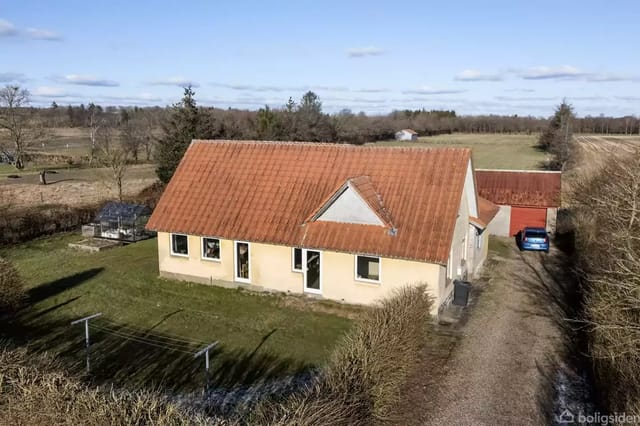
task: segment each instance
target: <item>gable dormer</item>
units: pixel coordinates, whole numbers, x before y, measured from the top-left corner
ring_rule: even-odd
[[[314,212],[308,221],[333,222],[354,224],[375,225],[383,227],[393,228],[389,215],[383,203],[382,197],[375,189],[369,176],[361,176],[349,179],[323,203],[321,207]]]

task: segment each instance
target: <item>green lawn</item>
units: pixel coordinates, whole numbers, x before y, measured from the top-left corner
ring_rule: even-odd
[[[386,141],[376,142],[375,146],[407,146],[430,147],[467,147],[472,149],[474,166],[476,168],[513,169],[540,169],[546,155],[535,147],[539,135],[513,134],[472,134],[456,133],[449,135],[443,135],[428,137],[420,137],[417,142],[405,141]]]
[[[193,352],[208,342],[219,341],[220,345],[212,354],[212,376],[215,384],[227,386],[298,372],[323,363],[337,341],[350,327],[352,321],[344,317],[289,306],[304,306],[304,303],[285,303],[285,296],[258,294],[237,290],[159,279],[155,239],[95,254],[81,253],[66,247],[68,243],[79,239],[78,235],[63,235],[35,241],[0,251],[0,255],[13,260],[27,283],[31,304],[19,317],[19,326],[12,327],[13,337],[23,337],[34,349],[53,351],[79,369],[84,368],[83,331],[81,326],[70,326],[68,321],[101,311],[104,316],[92,322],[92,375],[96,379],[142,385],[163,383],[172,387],[192,388],[201,384],[203,379],[204,359],[193,360]]]

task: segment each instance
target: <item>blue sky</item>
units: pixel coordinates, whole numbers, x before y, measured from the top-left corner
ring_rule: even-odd
[[[297,100],[309,88],[319,95],[327,112],[348,108],[355,112],[382,113],[405,108],[451,108],[462,114],[511,114],[547,116],[564,96],[574,105],[579,115],[607,113],[613,115],[640,114],[640,2],[634,1],[437,1],[242,1],[113,1],[106,2],[5,0],[0,5],[0,84],[19,83],[31,91],[34,104],[45,105],[54,100],[60,105],[94,102],[106,105],[167,105],[181,98],[181,85],[193,83],[199,104],[256,109],[263,105],[282,106],[290,96]]]

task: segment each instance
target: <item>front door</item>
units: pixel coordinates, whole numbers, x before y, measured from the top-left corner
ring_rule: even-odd
[[[250,283],[250,247],[248,242],[242,242],[236,241],[235,244],[234,263],[235,275],[235,281],[240,282],[246,283]]]
[[[305,292],[321,294],[321,252],[312,250],[303,250],[303,264],[305,265],[304,274],[304,288]]]

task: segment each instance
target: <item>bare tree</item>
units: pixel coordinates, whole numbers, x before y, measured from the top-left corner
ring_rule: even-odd
[[[13,158],[13,163],[17,169],[23,169],[27,149],[44,138],[45,134],[44,128],[37,118],[36,111],[28,107],[30,100],[30,95],[28,91],[17,86],[12,85],[8,85],[0,90],[0,129],[4,131],[0,135],[0,151],[9,158]]]
[[[101,125],[104,120],[100,115],[100,109],[94,103],[90,103],[88,108],[89,112],[88,121],[89,133],[91,145],[90,150],[90,158],[89,163],[92,164],[96,157],[98,148],[98,142],[97,140]]]
[[[128,151],[121,141],[115,137],[115,130],[111,124],[104,120],[97,135],[97,145],[100,155],[99,160],[101,165],[108,168],[110,173],[110,180],[116,187],[119,201],[122,201],[124,192],[123,190],[125,177],[128,167]]]
[[[140,151],[145,142],[143,126],[145,126],[141,119],[135,118],[130,118],[122,123],[121,124],[121,136],[123,145],[133,158],[134,162],[138,162]]]

